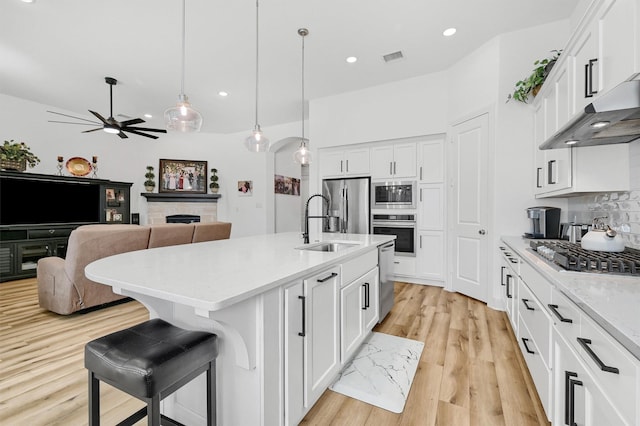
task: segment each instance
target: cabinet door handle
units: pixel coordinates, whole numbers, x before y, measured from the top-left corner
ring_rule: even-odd
[[[562,322],[573,323],[572,319],[564,317],[560,314],[558,310],[559,306],[555,304],[548,304],[549,309],[550,309],[558,319]]]
[[[346,163],[346,172],[349,172],[349,162],[347,158]]]
[[[584,382],[569,378],[569,416],[568,420],[569,420],[568,424],[571,426],[578,426],[575,422],[575,385],[582,386]]]
[[[393,174],[395,175],[397,172],[396,167],[396,163],[394,160],[393,165]]]
[[[504,273],[506,268],[505,266],[501,266],[501,285],[504,286],[505,284],[504,277]]]
[[[365,282],[362,286],[364,290],[364,305],[361,310],[365,310],[369,308],[370,306],[369,285],[370,284]]]
[[[420,202],[424,201],[423,200],[422,193],[422,188],[420,188]]]
[[[513,275],[507,274],[506,285],[506,292],[507,298],[513,298],[512,294],[510,292],[510,279],[514,278],[511,276]]]
[[[595,63],[599,60],[595,58],[589,60],[585,67],[585,97],[588,98],[593,97],[593,95],[599,93],[593,90],[593,68]]]
[[[570,386],[571,377],[577,377],[577,373],[568,371],[565,370],[565,404],[564,425],[570,425],[569,421],[570,417],[570,408],[574,403],[571,390],[571,384]]]
[[[422,235],[420,235],[419,238],[419,248],[422,249]]]
[[[527,299],[523,298],[524,299],[521,299],[523,304],[524,304],[527,310],[535,311],[535,308],[529,306],[528,303],[531,300]]]
[[[601,370],[607,372],[615,374],[619,374],[619,369],[615,367],[605,365],[603,361],[598,357],[589,345],[593,342],[589,339],[577,337],[577,341],[588,354]]]
[[[556,163],[556,160],[550,160],[547,165],[548,171],[548,184],[555,184],[557,183],[554,176],[553,170]]]
[[[299,336],[304,337],[306,336],[306,305],[305,301],[306,297],[304,296],[298,296],[298,297],[302,302],[302,331],[298,333]]]
[[[337,273],[333,272],[328,276],[324,278],[318,279],[317,278],[317,282],[323,283],[324,282],[338,275]]]
[[[536,187],[538,188],[542,188],[541,182],[540,175],[542,171],[542,167],[541,169],[540,167],[536,169]]]
[[[343,160],[341,160],[340,163],[340,171],[342,174],[343,170]]]
[[[521,339],[525,348],[526,352],[530,354],[535,354],[535,352],[529,349],[528,344],[527,346],[527,341],[529,341],[529,339],[523,337]]]
[[[390,167],[390,171],[389,174],[392,175],[393,175],[393,162],[391,162],[389,163]]]
[[[421,165],[419,169],[420,170],[419,174],[420,178],[421,181],[423,178],[423,168]]]

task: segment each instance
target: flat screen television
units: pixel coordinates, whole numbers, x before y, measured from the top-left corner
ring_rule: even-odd
[[[100,222],[100,185],[88,183],[59,181],[17,177],[7,177],[3,176],[0,180],[0,225],[20,225],[74,223],[95,223]]]

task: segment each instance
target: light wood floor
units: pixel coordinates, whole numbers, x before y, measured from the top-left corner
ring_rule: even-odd
[[[324,425],[535,425],[545,424],[540,404],[527,371],[522,369],[523,362],[505,315],[490,309],[484,304],[458,294],[445,292],[439,288],[396,283],[396,304],[384,323],[377,326],[376,331],[424,341],[425,347],[403,414],[394,414],[327,390],[305,418],[301,424]],[[0,425],[87,425],[87,374],[83,362],[83,348],[88,341],[117,330],[132,326],[149,318],[146,309],[136,301],[85,314],[59,316],[38,307],[35,279],[0,283]],[[102,422],[112,426],[142,405],[139,401],[102,383],[101,388]],[[146,418],[137,424],[146,425]]]

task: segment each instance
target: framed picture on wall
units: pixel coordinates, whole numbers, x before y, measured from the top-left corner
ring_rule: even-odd
[[[207,161],[159,159],[159,193],[192,193],[207,194]]]

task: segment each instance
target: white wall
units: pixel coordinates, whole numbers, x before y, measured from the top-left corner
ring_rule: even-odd
[[[122,140],[118,137],[101,132],[83,134],[84,126],[51,123],[47,120],[56,119],[45,111],[52,110],[78,116],[78,113],[63,111],[58,108],[0,94],[0,127],[3,131],[3,140],[24,141],[41,160],[40,164],[27,172],[57,174],[57,156],[62,155],[66,159],[77,156],[89,159],[93,156],[98,156],[98,177],[116,181],[133,182],[131,206],[131,212],[140,212],[143,224],[146,200],[138,194],[145,191],[143,186],[145,167],[150,164],[158,170],[159,158],[208,161],[208,169],[218,168],[221,198],[218,204],[218,220],[233,222],[232,237],[265,233],[273,229],[273,214],[269,207],[273,204],[272,169],[268,165],[273,159],[273,153],[249,153],[244,146],[244,140],[251,131],[225,135],[206,133],[183,134],[177,133],[161,134],[158,140],[135,136]],[[291,123],[262,129],[273,140],[284,139],[299,133],[299,123]],[[239,197],[236,190],[238,180],[253,180],[254,190],[252,197]]]

